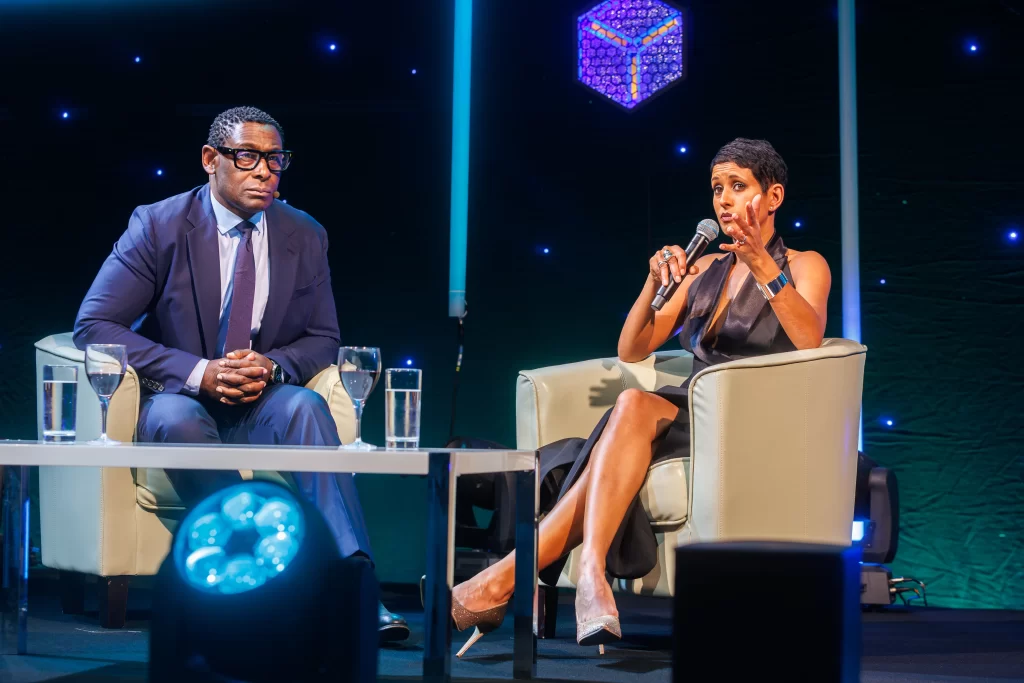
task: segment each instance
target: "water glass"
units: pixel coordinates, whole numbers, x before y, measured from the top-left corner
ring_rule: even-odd
[[[354,442],[341,446],[346,450],[374,450],[376,447],[363,441],[361,437],[361,422],[365,403],[375,387],[380,375],[381,366],[380,349],[375,347],[341,347],[339,350],[338,367],[341,383],[353,402],[356,414],[356,438]]]
[[[386,385],[386,445],[388,449],[415,449],[419,447],[420,431],[420,406],[422,382],[422,373],[420,369],[402,368],[400,369],[387,369],[385,373]]]
[[[100,400],[102,421],[100,437],[89,443],[99,445],[116,445],[121,443],[107,437],[107,417],[110,400],[121,382],[127,368],[127,353],[125,345],[109,344],[90,344],[86,346],[85,359],[86,373],[93,389]]]
[[[44,442],[74,442],[76,434],[76,407],[78,368],[72,365],[43,365],[43,416],[42,433]]]

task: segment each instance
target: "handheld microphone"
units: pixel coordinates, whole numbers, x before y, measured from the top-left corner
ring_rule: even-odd
[[[704,219],[698,224],[695,235],[685,250],[686,258],[685,264],[679,264],[681,272],[684,278],[690,267],[700,258],[707,246],[718,237],[720,229],[716,221],[709,219]],[[660,311],[669,298],[674,294],[679,284],[670,276],[668,285],[660,286],[650,308],[655,311]]]

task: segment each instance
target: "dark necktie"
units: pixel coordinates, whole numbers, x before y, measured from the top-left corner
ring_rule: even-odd
[[[252,241],[252,232],[255,226],[250,221],[244,221],[235,227],[242,234],[237,248],[232,285],[232,293],[224,353],[242,349],[249,349],[251,345],[252,316],[254,301],[256,271],[254,251]]]

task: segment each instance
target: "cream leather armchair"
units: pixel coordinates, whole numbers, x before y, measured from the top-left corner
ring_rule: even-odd
[[[861,401],[866,347],[846,339],[826,339],[820,348],[744,359],[707,368],[696,375],[689,388],[691,443],[690,456],[652,465],[639,495],[658,538],[658,563],[653,571],[641,579],[615,581],[615,589],[640,594],[673,595],[675,546],[701,541],[767,540],[846,545],[851,543]],[[655,354],[639,363],[624,363],[616,359],[601,359],[521,372],[517,383],[517,441],[519,449],[532,450],[566,437],[587,437],[603,414],[627,387],[651,391],[670,384],[681,385],[692,369],[692,355],[680,351]],[[573,553],[557,585],[574,587],[578,566],[578,550]]]
[[[100,619],[104,626],[117,628],[124,624],[128,577],[155,574],[169,549],[171,537],[184,508],[163,469],[132,468],[41,467],[39,473],[39,496],[42,564],[62,571],[62,581],[65,585],[65,611],[79,611],[82,596],[75,596],[75,579],[64,572],[100,576]],[[70,333],[50,336],[36,343],[37,391],[41,394],[43,365],[78,365],[77,440],[84,441],[100,436],[100,404],[88,381],[84,366],[84,352],[75,348]],[[112,399],[108,415],[108,433],[112,439],[133,442],[139,413],[140,383],[136,372],[130,366]],[[320,373],[306,385],[326,398],[343,442],[350,442],[355,436],[355,415],[352,403],[342,386],[334,365]],[[276,480],[287,485],[288,481],[277,473],[242,471],[242,477]],[[42,404],[41,395],[37,399],[37,425],[41,436]]]

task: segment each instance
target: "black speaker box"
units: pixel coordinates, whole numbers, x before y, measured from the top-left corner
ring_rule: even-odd
[[[677,683],[691,683],[695,680],[771,680],[858,683],[860,672],[861,632],[859,549],[820,545],[759,542],[726,542],[685,545],[676,550],[673,644],[673,680]]]

